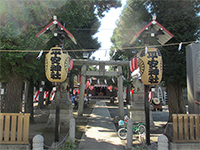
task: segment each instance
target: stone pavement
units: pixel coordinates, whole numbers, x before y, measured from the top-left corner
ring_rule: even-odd
[[[79,144],[78,150],[103,150],[124,150],[125,148],[125,146],[120,139],[117,134],[116,128],[115,127],[111,119],[111,117],[105,102],[99,101],[97,101],[93,110],[90,118],[86,127],[86,128],[85,134],[83,134],[81,141]]]

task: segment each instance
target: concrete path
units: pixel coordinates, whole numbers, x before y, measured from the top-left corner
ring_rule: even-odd
[[[105,102],[103,102],[99,100],[99,101],[96,102],[95,107],[92,112],[91,116],[86,127],[85,135],[84,133],[81,140],[81,141],[79,144],[78,150],[123,150],[125,149],[122,142],[118,136],[114,124],[112,123],[110,114],[106,105]]]

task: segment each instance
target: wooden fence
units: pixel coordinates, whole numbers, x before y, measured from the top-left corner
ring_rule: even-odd
[[[181,143],[186,142],[200,142],[200,114],[173,114],[173,142]]]
[[[0,113],[0,144],[29,144],[29,124],[30,114],[16,113]]]

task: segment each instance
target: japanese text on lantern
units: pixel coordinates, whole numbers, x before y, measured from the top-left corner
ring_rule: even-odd
[[[46,54],[45,61],[45,72],[47,79],[51,82],[64,82],[66,80],[68,72],[69,62],[69,57],[68,53],[63,53],[61,48],[59,47],[54,47],[50,49],[50,51]]]
[[[157,57],[156,52],[148,52],[148,54],[147,58],[151,58],[151,60],[149,60],[147,64],[149,65],[149,74],[148,72],[149,78],[149,82],[152,83],[156,83],[157,85],[159,78],[158,79],[159,72],[158,65],[158,61],[153,58],[158,58],[158,55]]]
[[[52,56],[50,60],[51,60],[51,65],[50,69],[51,73],[51,78],[54,79],[61,79],[61,67],[60,63],[61,57],[61,52],[60,51],[56,51],[56,49],[53,49],[55,50],[51,52],[51,56]]]

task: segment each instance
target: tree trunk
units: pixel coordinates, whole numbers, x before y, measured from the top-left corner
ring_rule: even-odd
[[[14,72],[11,77],[8,80],[6,87],[6,91],[5,106],[4,112],[7,113],[17,113],[21,112],[22,106],[22,90],[23,82],[23,78],[22,78],[16,74]]]
[[[34,87],[33,82],[32,76],[30,80],[29,79],[28,90],[28,94],[25,109],[26,107],[25,111],[26,113],[30,113],[30,121],[33,122],[34,122],[34,118],[33,114],[34,116],[33,111],[33,94],[34,90],[33,92]]]
[[[167,83],[167,92],[168,102],[169,114],[169,118],[168,122],[172,122],[172,114],[186,114],[186,109],[184,100],[183,95],[182,88],[181,86],[177,84]]]

